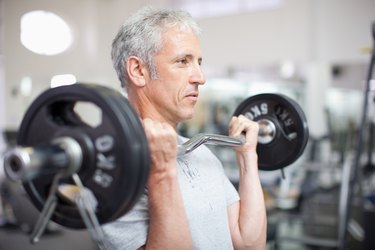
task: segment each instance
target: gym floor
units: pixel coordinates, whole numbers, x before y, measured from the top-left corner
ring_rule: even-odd
[[[50,230],[42,236],[39,242],[35,244],[30,243],[29,233],[27,233],[18,226],[13,226],[8,224],[0,227],[0,250],[31,250],[35,249],[42,250],[48,250],[52,249],[57,250],[73,249],[88,250],[99,250],[92,240],[87,230],[75,230],[64,228],[58,226],[54,230]],[[278,212],[270,214],[268,230],[267,250],[310,250],[309,246],[305,241],[309,239],[304,234],[303,236],[304,228],[303,224],[297,215],[278,211]],[[326,229],[321,228],[322,231],[328,231],[329,227],[324,228]],[[320,249],[335,249],[333,248],[317,248]]]
[[[58,250],[74,249],[85,250],[98,250],[98,248],[92,241],[87,231],[83,230],[73,230],[62,228],[57,232],[53,233],[49,233],[42,236],[39,242],[35,244],[30,244],[29,235],[18,228],[14,227],[0,227],[0,250],[51,250],[49,249]],[[273,231],[272,234],[267,242],[267,250],[311,250],[308,246],[299,239],[303,239],[303,229],[301,223],[295,223],[286,220],[283,222],[277,224],[277,227],[270,229]],[[274,233],[278,233],[277,240],[275,237]],[[333,248],[318,248],[321,249],[335,249]]]
[[[30,244],[29,235],[18,228],[14,227],[0,227],[0,250],[51,250],[49,249],[58,250],[74,249],[85,250],[99,250],[92,241],[87,231],[83,230],[78,230],[62,229],[57,232],[43,235],[38,243],[34,244]],[[276,248],[276,242],[272,238],[268,241],[267,250],[279,249],[296,250],[302,250],[307,249],[297,242],[296,243],[284,241],[278,243]],[[283,230],[290,236],[297,237],[301,231],[296,227],[287,228],[289,227],[287,225],[283,225]]]
[[[83,230],[77,230],[61,229],[56,232],[43,235],[38,243],[34,244],[30,244],[29,235],[18,228],[8,226],[0,228],[0,250],[64,250],[69,249],[76,250],[74,249],[85,250],[97,250],[98,248],[93,244],[89,235],[87,231]]]
[[[40,214],[38,210],[34,207],[19,184],[6,180],[2,180],[0,187],[0,250],[31,250],[35,249],[42,250],[63,250],[67,249],[92,250],[98,249],[92,241],[88,231],[84,230],[76,230],[70,229],[60,226],[55,223],[49,222],[45,232],[41,237],[39,242],[35,244],[30,244],[30,232],[34,227]]]

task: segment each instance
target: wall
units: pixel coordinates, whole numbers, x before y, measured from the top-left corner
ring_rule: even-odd
[[[238,15],[236,16],[220,17],[204,20],[200,22],[204,31],[203,34],[202,44],[205,55],[205,64],[216,67],[239,66],[263,63],[275,62],[287,59],[297,61],[308,61],[310,57],[310,43],[309,39],[311,23],[311,13],[309,1],[293,0],[287,0],[280,8],[272,10]]]
[[[38,0],[29,1],[17,0],[4,0],[4,30],[5,34],[4,45],[6,91],[6,127],[17,128],[28,105],[39,93],[48,88],[52,75],[70,73],[77,77],[78,81],[104,84],[116,88],[119,84],[110,60],[110,47],[113,38],[123,20],[133,10],[147,3],[144,1],[118,1],[84,0],[78,1],[72,0],[60,1]],[[62,54],[51,57],[43,56],[32,53],[22,46],[19,40],[20,29],[19,24],[20,17],[26,12],[40,9],[52,11],[66,20],[73,30],[75,40],[70,49]],[[33,83],[33,91],[30,96],[22,96],[18,90],[21,79],[26,76],[31,76]]]
[[[362,48],[368,48],[373,46],[373,41],[371,29],[372,22],[375,22],[375,1],[371,0],[332,0],[328,1],[322,0],[317,1],[311,1],[315,3],[313,19],[314,27],[314,56],[312,59],[321,61],[334,62],[364,62],[368,63],[370,56],[362,52]]]

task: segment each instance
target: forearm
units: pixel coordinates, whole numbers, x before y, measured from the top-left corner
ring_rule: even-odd
[[[228,214],[232,239],[235,249],[265,249],[267,222],[265,204],[261,185],[258,173],[258,157],[256,151],[259,128],[259,124],[242,115],[232,118],[229,127],[229,136],[237,137],[244,133],[247,139],[242,146],[236,148],[237,161],[239,166],[240,173],[239,180],[239,189],[240,201],[231,205],[228,209]]]
[[[246,246],[251,246],[252,249],[265,249],[267,223],[266,212],[263,193],[258,173],[258,169],[257,156],[255,152],[237,155],[237,160],[239,165],[240,173],[239,196],[240,194],[240,205],[238,221],[238,225],[243,245]]]
[[[162,175],[150,176],[148,185],[149,189],[149,208],[150,218],[148,238],[145,249],[192,249],[192,244],[191,237],[187,218],[184,209],[182,197],[176,176],[164,174]]]
[[[192,243],[188,222],[185,212],[182,196],[178,182],[176,165],[177,145],[177,137],[175,129],[167,123],[155,121],[145,117],[143,124],[146,134],[150,151],[151,166],[148,180],[148,184],[149,226],[146,245],[141,248],[144,249],[191,249]]]

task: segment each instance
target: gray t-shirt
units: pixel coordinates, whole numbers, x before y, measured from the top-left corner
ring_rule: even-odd
[[[225,174],[221,163],[217,158],[206,146],[202,145],[190,153],[177,159],[178,169],[178,179],[183,198],[185,210],[188,219],[192,237],[194,249],[207,249],[224,250],[233,249],[229,228],[227,213],[227,206],[239,200],[239,196],[236,190]],[[105,240],[105,244],[108,249],[137,249],[145,244],[147,239],[148,221],[149,220],[147,190],[141,197],[132,210],[114,222],[104,225],[103,229],[106,235]]]

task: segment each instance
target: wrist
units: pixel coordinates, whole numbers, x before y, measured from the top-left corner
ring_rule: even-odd
[[[239,167],[241,173],[247,173],[249,170],[253,172],[258,172],[258,156],[255,150],[254,151],[240,152],[237,153],[237,160]]]
[[[165,185],[169,183],[170,184],[174,183],[177,179],[177,170],[174,162],[170,164],[166,164],[163,166],[157,166],[159,167],[151,166],[151,167],[148,179],[148,186],[149,188],[153,187],[158,188],[159,185]]]
[[[165,206],[166,203],[171,203],[171,201],[176,202],[179,200],[179,187],[176,168],[174,166],[172,170],[158,171],[151,171],[149,175],[147,186],[148,190],[148,198],[150,211],[152,211],[153,215],[164,215],[171,212],[169,206]]]
[[[258,162],[258,155],[255,149],[253,150],[245,151],[241,151],[237,152],[237,159],[240,159],[246,162]]]

